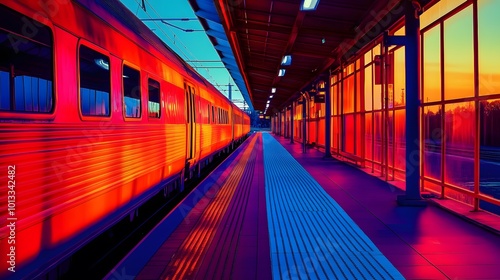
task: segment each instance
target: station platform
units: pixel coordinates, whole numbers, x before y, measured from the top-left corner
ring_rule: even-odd
[[[107,279],[362,279],[500,279],[500,236],[484,229],[431,204],[425,207],[400,207],[396,202],[397,195],[404,194],[401,190],[350,165],[334,159],[323,159],[323,154],[312,148],[303,153],[300,144],[290,144],[290,140],[267,133],[254,133],[229,157],[194,190],[107,275]]]

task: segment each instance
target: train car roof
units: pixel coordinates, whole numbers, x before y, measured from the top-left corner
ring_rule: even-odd
[[[154,33],[135,15],[124,5],[120,1],[114,0],[73,0],[90,11],[108,23],[110,21],[105,17],[111,16],[120,23],[155,48],[170,61],[175,64],[181,69],[185,70],[186,74],[194,80],[204,85],[212,91],[216,92],[229,101],[229,99],[218,90],[214,85],[209,82],[187,63],[174,51]],[[96,5],[98,6],[108,13],[108,15],[100,14],[91,7]],[[240,108],[236,106],[237,109],[241,110]]]
[[[170,61],[175,64],[181,69],[185,70],[187,75],[198,82],[206,86],[216,90],[214,86],[204,78],[188,64],[174,51],[154,33],[124,5],[120,1],[114,0],[97,0],[93,1],[85,0],[73,0],[75,1],[105,21],[108,22],[106,15],[101,15],[92,8],[93,5],[98,5],[118,21],[135,34],[143,39],[148,43],[155,48]]]

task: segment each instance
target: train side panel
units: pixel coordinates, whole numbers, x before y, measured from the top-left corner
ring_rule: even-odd
[[[162,188],[162,183],[180,174],[184,165],[186,141],[183,90],[175,85],[162,81],[162,95],[168,99],[161,104],[162,117],[154,122],[148,122],[146,97],[142,99],[142,116],[139,120],[128,122],[123,119],[122,70],[122,60],[106,52],[106,48],[96,47],[94,51],[101,51],[110,58],[110,103],[107,113],[110,117],[82,117],[80,93],[77,89],[78,79],[78,38],[61,28],[52,27],[53,35],[54,77],[52,82],[54,86],[53,112],[45,114],[15,112],[2,110],[0,114],[0,153],[2,157],[2,168],[6,165],[16,166],[15,186],[16,248],[16,267],[20,272],[31,261],[47,261],[65,251],[77,247],[125,215]],[[8,228],[2,227],[0,233],[0,244],[7,244]],[[2,261],[2,279],[9,263]],[[1,193],[1,201],[7,201],[7,193]],[[2,254],[7,255],[6,247],[2,245]],[[24,9],[20,8],[27,15],[35,14]],[[92,47],[93,43],[87,42],[87,46]],[[2,208],[2,217],[7,213]],[[2,184],[7,184],[2,176]],[[90,22],[93,17],[87,15]]]

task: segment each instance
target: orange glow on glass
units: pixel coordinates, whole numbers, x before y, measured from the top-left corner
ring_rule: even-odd
[[[423,76],[422,74],[423,82],[423,102],[441,101],[441,68],[440,41],[440,30],[438,26],[424,33],[423,40],[424,47],[423,54]]]
[[[469,6],[444,22],[444,59],[445,63],[444,68],[444,95],[446,100],[469,97],[474,96],[474,76],[473,37],[472,6]]]

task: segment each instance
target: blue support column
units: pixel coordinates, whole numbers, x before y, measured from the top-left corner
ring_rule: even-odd
[[[294,134],[293,127],[294,129],[293,117],[294,113],[293,108],[294,110],[294,106],[293,102],[292,102],[290,110],[290,143],[293,144],[294,142]]]
[[[420,33],[419,20],[420,8],[418,1],[404,0],[405,10],[405,38],[406,82],[406,194],[397,198],[398,204],[412,206],[422,206],[426,205],[420,194],[420,132],[419,122],[420,92]]]
[[[281,130],[282,126],[281,117],[281,112],[282,111],[278,112],[278,136],[279,134],[281,137],[282,133],[281,135],[282,128]]]
[[[302,109],[303,130],[302,137],[303,135],[303,153],[306,153],[307,151],[306,147],[307,141],[306,142],[307,136],[307,129],[306,110],[307,102],[306,98],[306,94],[303,94]]]
[[[277,119],[278,117],[276,113],[274,117],[273,116],[274,120],[274,123],[273,130],[276,135],[279,133],[277,133],[278,121],[277,123],[278,119]]]
[[[331,88],[330,79],[330,75],[327,76],[325,83],[325,136],[325,153],[324,158],[332,158],[331,151],[331,98],[330,93],[331,95],[330,86]]]

